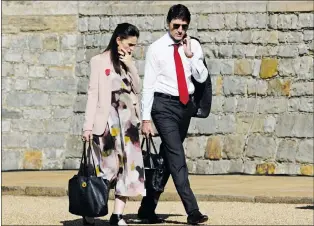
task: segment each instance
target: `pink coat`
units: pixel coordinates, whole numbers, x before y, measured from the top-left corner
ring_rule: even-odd
[[[83,127],[83,131],[91,130],[93,134],[100,135],[104,132],[106,127],[110,109],[111,105],[112,80],[113,76],[119,76],[115,72],[108,52],[93,56],[90,61],[90,66],[91,70],[89,83],[88,90],[88,96],[85,113],[85,119]],[[139,100],[138,95],[141,89],[140,78],[136,68],[134,64],[133,66],[129,68],[127,74],[131,81],[132,87],[132,96],[134,100],[133,102],[135,106],[137,115],[140,117],[139,104]],[[106,69],[110,69],[110,75],[106,75]]]

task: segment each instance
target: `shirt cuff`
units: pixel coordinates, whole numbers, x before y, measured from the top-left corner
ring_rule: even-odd
[[[151,120],[151,114],[149,113],[143,112],[142,115],[142,120]]]

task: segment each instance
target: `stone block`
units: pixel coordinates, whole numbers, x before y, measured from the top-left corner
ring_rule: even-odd
[[[65,133],[69,131],[70,130],[69,126],[70,126],[69,122],[64,120],[57,120],[55,118],[51,124],[51,120],[46,120],[44,124],[45,124],[45,131],[49,133],[52,132]]]
[[[209,24],[208,28],[211,29],[223,29],[225,26],[224,15],[222,14],[210,14],[209,13],[207,21],[208,20],[209,21],[208,26]]]
[[[65,142],[65,137],[64,135],[54,134],[38,134],[34,135],[30,135],[29,142],[29,146],[32,148],[40,149],[47,148],[64,148]]]
[[[289,80],[284,80],[276,79],[276,78],[268,81],[268,85],[267,94],[271,96],[289,96],[290,94],[291,81]]]
[[[244,164],[242,160],[243,159],[233,159],[235,160],[230,160],[230,164],[229,171],[227,172],[232,173],[243,173],[244,171]]]
[[[60,49],[59,46],[60,46],[59,43],[59,36],[54,34],[47,34],[49,35],[45,35],[43,39],[43,46],[44,50],[50,50],[55,51],[56,49],[56,51]]]
[[[89,17],[88,20],[88,30],[91,31],[99,31],[100,29],[100,18],[96,16],[91,16],[93,17]]]
[[[41,36],[37,34],[33,34],[28,37],[28,44],[30,49],[33,50],[39,50],[43,49],[44,45],[43,41],[42,36]]]
[[[313,98],[301,98],[300,101],[299,110],[302,112],[313,112],[314,110],[314,103]]]
[[[202,136],[203,137],[189,137],[185,139],[186,146],[185,144],[186,157],[193,160],[198,158],[202,158],[204,156],[205,150],[206,141],[206,137]]]
[[[206,147],[205,156],[203,156],[207,159],[214,160],[218,160],[222,158],[222,155],[223,141],[222,137],[218,136],[212,136],[207,139],[207,143]]]
[[[39,59],[40,53],[36,52],[34,53],[30,51],[26,50],[24,50],[22,54],[22,58],[24,62],[32,65],[35,65],[39,63]]]
[[[42,167],[42,152],[40,151],[26,151],[24,152],[23,165],[23,169],[41,169]]]
[[[46,68],[42,66],[29,66],[29,74],[28,72],[29,77],[33,77],[38,78],[47,76],[46,75]]]
[[[309,56],[304,56],[300,58],[299,67],[297,72],[298,78],[303,79],[309,79],[313,80],[314,76],[314,64],[313,57]]]
[[[13,74],[13,64],[6,62],[2,62],[2,66],[1,70],[2,74],[1,74],[2,76],[2,80],[3,78],[4,77],[9,76],[13,76],[14,72]]]
[[[104,17],[100,18],[100,30],[102,31],[106,30],[104,31],[109,31],[110,29],[110,18],[108,17]]]
[[[222,96],[219,96],[215,97],[212,101],[211,112],[216,113],[223,112],[224,99],[226,99]]]
[[[70,133],[72,135],[80,135],[80,136],[82,135],[84,120],[84,115],[82,114],[76,114],[71,118]]]
[[[46,159],[44,161],[43,159],[42,169],[45,170],[59,170],[63,168],[63,159],[54,160]]]
[[[303,34],[300,32],[279,32],[279,34],[278,38],[280,43],[298,43],[302,42],[303,38]]]
[[[279,137],[313,137],[314,134],[313,129],[313,115],[309,114],[289,113],[284,113],[286,114],[279,115],[278,118],[278,122],[276,126],[276,135]]]
[[[219,75],[220,76],[211,76],[213,87],[215,87],[215,89],[212,89],[213,93],[213,95],[222,95],[223,91],[222,93],[223,89],[223,77]]]
[[[189,160],[187,159],[186,161],[189,174],[195,174],[196,172],[196,162],[191,160]]]
[[[73,109],[71,108],[60,108],[56,109],[53,109],[52,112],[52,118],[61,119],[66,119],[70,118],[73,114]]]
[[[236,117],[236,132],[239,134],[246,134],[250,132],[262,132],[263,130],[263,126],[265,118],[263,115],[256,115],[254,118],[253,114],[245,113],[243,114],[237,114]]]
[[[58,78],[60,78],[73,77],[74,73],[73,67],[71,66],[52,66],[48,68],[48,73],[49,77]]]
[[[226,58],[231,58],[232,56],[232,45],[222,45],[220,46],[219,47],[219,57]],[[222,62],[224,62],[223,60]]]
[[[275,173],[276,165],[273,163],[265,163],[261,164],[258,164],[256,167],[256,174],[264,174],[268,175],[273,174]]]
[[[294,175],[296,175],[298,170],[298,166],[296,164],[292,163],[287,163],[279,164],[277,163],[276,165],[275,174]]]
[[[227,135],[224,140],[223,151],[228,159],[234,159],[241,158],[244,150],[245,137],[241,135]]]
[[[286,111],[288,107],[288,100],[285,98],[280,98],[274,97],[276,98],[265,98],[261,100],[259,107],[259,113],[282,113],[286,112]]]
[[[84,32],[88,31],[88,17],[82,17],[78,19],[78,28],[80,32]]]
[[[268,11],[271,12],[294,12],[313,11],[313,5],[311,1],[272,1],[268,2]]]
[[[8,106],[15,107],[20,107],[41,106],[47,106],[48,104],[48,95],[43,93],[24,93],[20,92],[18,93],[10,93],[7,97],[6,102]]]
[[[83,143],[81,141],[81,136],[82,135],[78,136],[71,135],[66,138],[66,151],[64,154],[65,157],[68,158],[80,158],[82,154],[83,147]]]
[[[16,90],[27,90],[28,88],[28,84],[29,84],[28,80],[23,79],[20,79],[16,80],[14,85]]]
[[[251,43],[252,41],[252,37],[253,39],[252,35],[252,31],[249,31],[245,30],[247,31],[242,31],[241,34],[240,42],[246,44]]]
[[[220,74],[225,75],[232,75],[234,70],[234,61],[232,60],[221,60],[220,65]],[[232,51],[231,47],[230,50]]]
[[[217,125],[218,124],[217,132],[222,133],[231,133],[235,132],[236,128],[235,118],[234,115],[222,115],[218,117]]]
[[[268,87],[268,85],[266,81],[261,80],[249,79],[248,81],[248,85],[247,90],[249,95],[253,94],[262,95],[266,95]]]
[[[242,38],[242,34],[241,31],[230,31],[228,37],[228,43],[240,43]]]
[[[39,59],[39,63],[45,65],[62,65],[64,63],[63,60],[63,54],[60,52],[44,52],[40,54]]]
[[[72,106],[74,103],[75,96],[66,94],[54,94],[50,96],[50,104],[54,106]]]
[[[78,38],[76,34],[68,34],[61,37],[61,48],[64,49],[76,49],[77,47],[77,40]]]
[[[12,148],[26,148],[28,145],[28,136],[22,133],[15,132],[11,132],[7,134],[6,133],[2,134],[2,147],[5,148],[5,147]]]
[[[198,159],[196,162],[196,173],[199,174],[213,174],[213,162],[212,162],[208,160],[202,160]]]
[[[6,150],[2,150],[2,153],[1,157],[2,159],[1,163],[2,167],[2,171],[17,170],[22,168],[21,164],[22,160],[22,156],[20,151],[15,150],[11,150],[10,149]]]
[[[24,118],[29,119],[47,119],[51,117],[51,113],[50,109],[25,109],[24,108],[23,113]]]
[[[312,176],[314,175],[313,164],[311,165],[302,165],[300,169],[301,175]]]
[[[271,14],[273,15],[269,15],[269,27],[273,29],[277,29],[278,18],[278,14]]]
[[[11,110],[4,108],[2,108],[1,113],[1,114],[4,120],[5,119],[19,119],[23,117],[23,115],[21,111],[17,110]]]
[[[223,108],[224,112],[233,113],[237,112],[236,111],[237,105],[237,101],[236,97],[227,97],[229,98],[225,98],[225,102],[223,106]]]
[[[208,67],[209,74],[214,75],[218,75],[220,74],[221,64],[221,60],[215,59],[211,59],[213,60],[207,60],[207,69]]]
[[[16,131],[20,131],[35,132],[43,132],[44,130],[44,123],[43,125],[42,121],[29,119],[30,120],[20,119],[18,120],[14,120],[12,124],[13,129]]]
[[[298,96],[313,96],[314,92],[314,89],[313,82],[302,82],[298,83],[293,83],[291,86],[291,96],[295,97]]]
[[[204,135],[213,134],[217,132],[217,118],[215,115],[211,114],[205,119],[192,118],[191,123],[189,129],[189,133],[204,134]]]
[[[297,142],[294,140],[281,140],[279,144],[276,156],[276,161],[281,162],[295,162],[296,155],[297,149]]]
[[[259,160],[256,160],[252,161],[248,160],[244,160],[244,173],[247,174],[255,174],[256,172],[256,168],[257,164],[259,164],[263,161]]]
[[[297,57],[299,53],[298,52],[298,45],[294,44],[290,44],[292,45],[285,45],[279,46],[278,55],[278,56],[283,57],[288,57],[286,58],[291,57],[289,58],[293,57]]]
[[[4,16],[2,20],[3,25],[2,28],[4,33],[10,33],[29,32],[36,33],[34,32],[49,33],[58,33],[75,32],[77,29],[77,17],[74,15],[69,15],[55,16],[51,15],[47,16],[32,15],[30,16],[17,15],[13,16]]]
[[[7,51],[4,54],[4,60],[7,62],[14,62],[19,63],[17,62],[22,62],[22,52],[19,50],[15,49],[11,49]]]
[[[314,30],[304,30],[303,33],[303,40],[306,41],[312,41],[314,38]]]
[[[243,112],[252,113],[256,112],[256,109],[258,109],[259,103],[260,100],[255,98],[245,98],[239,97],[237,100],[237,112]]]
[[[314,26],[314,18],[313,13],[300,13],[299,16],[298,27],[301,28],[313,28]],[[313,10],[313,5],[312,8]]]
[[[218,161],[214,161],[212,162],[213,166],[213,174],[227,174],[230,168],[230,161],[228,160],[220,160]]]
[[[240,60],[236,60],[235,63],[234,74],[239,75],[250,75],[252,74],[253,64],[252,66],[253,62],[254,61],[247,59],[238,59]]]
[[[277,75],[277,72],[278,60],[274,58],[264,58],[263,60],[262,58],[260,73],[260,77],[264,79],[273,77]]]
[[[278,62],[278,72],[280,76],[295,76],[299,73],[300,69],[301,58],[296,58],[294,59],[279,59]]]
[[[17,77],[27,77],[28,73],[28,65],[24,64],[20,63],[22,64],[14,64],[14,76]]]
[[[86,78],[81,78],[80,80],[79,78],[77,89],[77,93],[80,94],[86,94],[88,89],[89,80]]]
[[[225,27],[228,29],[233,29],[237,28],[237,14],[224,14],[225,22]]]
[[[298,151],[295,151],[296,155],[296,161],[300,163],[314,163],[313,156],[314,158],[313,153],[314,148],[313,145],[313,140],[308,139],[306,140],[302,140],[299,145]]]
[[[258,157],[269,160],[274,160],[277,147],[277,145],[275,139],[271,137],[268,137],[260,135],[251,135],[248,140],[246,156],[249,157],[254,157],[252,158]]]
[[[75,79],[61,79],[63,80],[52,79],[46,80],[48,79],[43,80],[41,79],[37,79],[39,80],[35,80],[31,81],[30,85],[32,89],[36,90],[52,92],[68,92],[68,93],[76,91],[77,83]]]
[[[77,158],[71,158],[65,159],[63,165],[63,169],[68,170],[75,170],[79,169],[80,165],[80,161],[81,161],[79,157]]]
[[[200,15],[198,18],[198,27],[196,28],[201,29],[208,29],[209,25],[209,20],[207,16],[205,15]]]
[[[276,124],[276,117],[271,115],[269,115],[265,118],[264,125],[264,132],[269,133],[270,133],[274,132]]]
[[[277,28],[282,29],[297,29],[298,27],[298,19],[297,15],[293,14],[279,14],[278,17],[277,24]]]
[[[228,76],[223,79],[223,90],[225,95],[242,95],[247,93],[247,80],[244,78],[243,78],[236,76]]]
[[[255,44],[277,44],[278,42],[278,31],[269,31],[271,32],[265,31],[252,31],[252,42]]]
[[[11,121],[7,120],[2,120],[2,125],[0,126],[2,126],[1,130],[3,131],[1,132],[9,132],[11,129]]]

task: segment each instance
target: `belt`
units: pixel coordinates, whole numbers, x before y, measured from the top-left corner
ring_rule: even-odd
[[[178,100],[179,102],[179,96],[173,96],[168,94],[156,92],[154,94],[155,97],[160,97],[173,100]],[[191,94],[189,95],[190,99],[192,99],[193,95]]]

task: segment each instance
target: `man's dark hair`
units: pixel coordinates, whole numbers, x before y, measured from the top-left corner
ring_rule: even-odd
[[[167,17],[167,21],[168,25],[173,19],[180,19],[187,22],[188,24],[190,23],[191,15],[187,7],[181,4],[176,4],[178,5],[174,5],[169,9]]]
[[[114,69],[116,73],[121,74],[121,72],[120,67],[122,63],[122,67],[126,70],[126,66],[119,60],[118,45],[116,41],[117,36],[118,38],[119,36],[121,40],[126,39],[130,37],[139,37],[139,31],[137,27],[131,24],[127,23],[120,23],[122,24],[118,24],[114,31],[107,47],[104,51],[109,51],[110,49],[110,57],[113,64]]]

